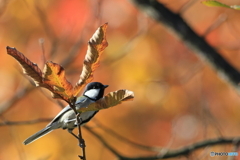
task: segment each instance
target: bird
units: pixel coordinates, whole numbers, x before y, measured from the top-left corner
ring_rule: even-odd
[[[24,141],[23,144],[27,145],[56,129],[62,128],[63,130],[67,129],[69,133],[73,135],[74,137],[78,138],[72,131],[76,128],[78,123],[77,122],[76,115],[73,109],[68,105],[58,113],[56,117],[44,128],[31,136]],[[86,107],[90,104],[102,98],[104,94],[104,90],[109,86],[107,85],[103,85],[102,83],[98,82],[91,82],[86,86],[82,96],[78,97],[76,101],[76,109],[83,108],[81,107]],[[83,125],[86,123],[91,120],[98,111],[88,111],[80,114],[81,124],[79,125]]]

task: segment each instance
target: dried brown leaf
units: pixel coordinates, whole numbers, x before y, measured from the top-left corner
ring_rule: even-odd
[[[95,70],[99,65],[99,58],[103,51],[108,45],[106,38],[106,30],[108,25],[106,22],[105,24],[99,27],[93,35],[88,44],[88,48],[84,61],[82,72],[79,80],[74,88],[74,96],[77,96],[78,94],[85,85],[93,80],[93,73]]]
[[[77,111],[79,112],[94,111],[95,111],[99,110],[104,109],[115,106],[122,103],[122,102],[126,101],[133,100],[134,96],[134,93],[132,91],[126,90],[116,90],[118,91],[108,93],[108,94],[101,99],[97,101],[96,102],[89,105],[89,106],[85,108],[81,108]]]
[[[51,86],[53,98],[61,98],[61,97],[68,101],[73,98],[73,87],[71,83],[67,81],[66,77],[65,76],[65,71],[63,67],[56,63],[51,62],[47,62],[44,67],[43,72],[43,82],[48,85]]]
[[[20,52],[16,49],[8,46],[5,48],[7,49],[7,53],[16,59],[20,64],[23,70],[23,73],[31,77],[34,82],[36,86],[39,86],[47,88],[49,87],[45,85],[42,80],[42,72],[38,65],[32,62],[27,58]]]
[[[54,98],[61,98],[69,102],[73,102],[74,99],[86,84],[92,81],[93,77],[93,73],[99,65],[99,58],[103,51],[108,45],[106,38],[106,31],[108,24],[106,23],[98,28],[90,40],[88,44],[88,49],[84,61],[82,72],[79,80],[74,88],[67,80],[65,76],[65,72],[63,68],[59,65],[55,63],[51,62],[46,62],[43,72],[40,69],[36,64],[32,62],[21,53],[14,48],[7,47],[7,53],[15,58],[21,65],[24,73],[31,77],[37,86],[44,87],[51,91]]]

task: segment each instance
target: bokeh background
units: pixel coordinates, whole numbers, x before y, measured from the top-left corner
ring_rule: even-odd
[[[154,155],[154,153],[134,146],[110,134],[95,122],[100,123],[126,138],[141,145],[158,146],[161,153],[161,148],[174,149],[189,145],[202,140],[219,137],[237,137],[240,133],[240,97],[233,88],[218,76],[214,70],[201,60],[165,27],[144,15],[129,1],[123,0],[16,0],[0,0],[0,7],[0,100],[0,122],[12,121],[16,122],[29,121],[45,118],[53,118],[61,109],[60,103],[65,105],[65,103],[52,100],[49,92],[43,89],[36,88],[30,83],[29,78],[22,74],[21,68],[13,58],[6,54],[6,46],[15,47],[41,68],[46,60],[52,61],[60,64],[65,68],[68,80],[75,85],[81,72],[82,64],[87,48],[87,42],[98,27],[108,21],[107,38],[109,45],[105,50],[101,58],[101,64],[94,74],[94,80],[110,85],[105,92],[109,92],[121,89],[126,89],[134,91],[135,95],[134,101],[124,103],[115,107],[100,111],[88,125],[98,133],[114,148],[124,155],[128,157]],[[235,68],[240,69],[240,30],[239,11],[223,8],[210,8],[202,5],[200,0],[161,0],[166,6],[176,13],[180,13],[189,25],[200,35],[204,36],[211,46],[215,47]],[[24,125],[0,125],[0,160],[77,160],[81,151],[75,138],[63,130],[56,130],[29,145],[25,146],[22,143],[26,138],[44,127],[47,122]],[[83,136],[86,142],[87,160],[112,160],[117,158],[94,136],[83,128]],[[189,158],[208,159],[210,151],[231,152],[233,147],[224,145],[206,148],[193,153]],[[238,0],[222,0],[221,2],[229,4],[240,4]],[[227,159],[227,157],[216,157],[220,159]],[[215,24],[216,28],[209,30]]]

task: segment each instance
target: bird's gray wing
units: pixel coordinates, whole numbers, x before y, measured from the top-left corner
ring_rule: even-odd
[[[62,115],[67,112],[71,110],[71,107],[69,105],[67,106],[58,113],[56,117],[55,115],[55,118],[46,126],[52,126],[50,125],[57,121],[59,120],[59,117],[60,119]]]
[[[55,117],[47,126],[51,126],[52,124],[56,122],[67,112],[73,109],[68,105],[69,106],[67,106],[58,113]],[[83,103],[84,101],[84,99],[78,99],[77,104]]]

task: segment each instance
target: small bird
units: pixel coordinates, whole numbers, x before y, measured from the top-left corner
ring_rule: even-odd
[[[45,128],[39,131],[28,138],[23,142],[26,145],[34,141],[52,131],[59,128],[66,129],[67,129],[69,133],[70,133],[77,138],[77,136],[72,132],[75,127],[77,127],[77,122],[76,115],[72,108],[68,105],[62,110],[60,112]],[[103,85],[102,83],[98,82],[92,82],[87,85],[83,93],[83,96],[78,97],[76,101],[76,109],[78,109],[82,107],[86,107],[90,104],[102,98],[104,94],[104,90],[109,86],[107,85]],[[81,124],[79,125],[82,125],[86,123],[91,120],[98,111],[87,111],[80,114]]]

